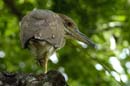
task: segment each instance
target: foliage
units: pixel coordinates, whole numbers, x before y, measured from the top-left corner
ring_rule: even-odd
[[[56,69],[61,71],[65,73],[68,77],[68,81],[71,86],[118,86],[123,85],[129,86],[130,80],[130,39],[129,41],[130,33],[128,30],[130,26],[130,0],[93,0],[95,1],[89,0],[1,0],[0,3],[0,71],[23,72],[31,72],[38,73],[42,72],[42,68],[41,68],[36,64],[35,59],[28,51],[21,48],[19,36],[19,24],[22,17],[29,12],[34,9],[49,9],[59,13],[63,13],[71,17],[78,24],[80,31],[84,33],[95,42],[98,46],[96,50],[92,48],[88,47],[87,48],[78,42],[74,40],[67,40],[66,46],[57,52],[58,59],[59,59],[58,63],[54,64],[50,61],[49,64],[49,69]]]

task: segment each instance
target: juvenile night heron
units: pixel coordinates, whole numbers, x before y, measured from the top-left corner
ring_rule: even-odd
[[[31,12],[25,16],[23,18],[21,22],[21,28],[20,33],[21,43],[23,48],[27,48],[36,56],[38,61],[40,65],[44,67],[45,65],[45,74],[47,71],[48,58],[57,50],[63,47],[65,43],[65,39],[69,37],[80,41],[92,46],[93,47],[95,47],[95,44],[90,40],[83,34],[79,31],[77,26],[73,20],[67,16],[62,14],[55,13],[49,10],[42,10],[38,9],[40,10],[35,10]]]

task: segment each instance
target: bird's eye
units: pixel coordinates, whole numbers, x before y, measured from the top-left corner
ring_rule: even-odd
[[[72,27],[73,25],[73,23],[69,22],[67,22],[67,26]]]

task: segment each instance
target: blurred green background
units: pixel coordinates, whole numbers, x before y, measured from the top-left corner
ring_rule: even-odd
[[[130,0],[0,0],[0,71],[18,72],[37,73],[42,73],[43,70],[36,63],[34,56],[30,54],[29,50],[22,49],[21,46],[19,36],[19,24],[22,17],[34,9],[49,9],[55,12],[62,13],[66,15],[71,17],[77,24],[81,32],[85,34],[98,45],[96,50],[92,48],[88,47],[84,44],[80,42],[73,40],[67,40],[66,46],[57,52],[57,57],[53,55],[52,61],[49,61],[49,69],[58,70],[62,72],[65,76],[70,86],[130,86]]]

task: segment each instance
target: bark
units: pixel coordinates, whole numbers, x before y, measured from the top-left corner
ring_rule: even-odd
[[[36,75],[31,73],[28,74],[24,73],[12,73],[4,72],[0,72],[0,86],[68,86],[65,80],[65,79],[61,73],[57,71],[50,71],[45,74]]]

